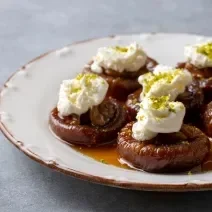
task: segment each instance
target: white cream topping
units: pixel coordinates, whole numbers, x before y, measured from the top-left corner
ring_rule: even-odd
[[[132,129],[133,135],[132,133],[133,138],[137,139],[135,140],[144,141],[149,140],[155,137],[159,133],[156,133],[147,129],[147,122],[145,122],[147,120],[142,121],[144,122],[139,121],[138,121],[133,124]]]
[[[107,82],[101,77],[95,74],[87,73],[89,74],[79,74],[76,78],[69,80],[64,80],[62,84],[61,85],[59,93],[59,100],[57,106],[58,111],[61,116],[67,116],[73,114],[81,115],[82,114],[88,111],[92,106],[99,105],[104,99],[107,92],[109,86]]]
[[[156,74],[165,73],[166,72],[170,72],[170,70],[173,70],[173,67],[161,64],[158,64],[158,65],[154,67],[153,73]]]
[[[194,65],[195,66],[199,68],[201,68],[212,67],[212,45],[212,41],[208,41],[208,42],[196,44],[194,45],[188,45],[184,47],[184,55],[187,61]],[[209,56],[210,54],[211,56]]]
[[[140,76],[138,79],[139,83],[143,86],[143,91],[140,96],[141,100],[145,97],[157,96],[155,97],[170,95],[170,101],[174,101],[178,95],[184,92],[187,85],[189,85],[192,81],[192,77],[190,73],[186,70],[180,69],[176,69],[172,67],[161,65],[159,65],[155,67],[154,71]]]
[[[160,97],[148,97],[144,98],[140,106],[141,106],[136,118],[137,118],[137,122],[132,126],[133,137],[137,140],[143,141],[148,140],[153,138],[159,133],[165,133],[178,132],[180,129],[182,125],[183,119],[185,115],[185,109],[184,105],[180,102],[174,102],[170,101],[170,96],[162,96]]]
[[[95,62],[94,61],[91,65],[91,70],[96,73],[100,73],[98,74],[102,73],[102,68]]]
[[[186,70],[180,69],[176,69],[172,67],[161,65],[155,67],[154,71],[143,75],[139,77],[139,83],[143,86],[143,90],[140,96],[141,100],[140,109],[138,113],[136,118],[138,122],[135,122],[132,128],[132,133],[133,137],[137,140],[142,141],[148,140],[153,138],[159,133],[167,133],[178,132],[182,125],[185,114],[185,109],[184,105],[180,102],[174,102],[177,96],[185,91],[186,86],[188,86],[192,81],[192,77],[190,73]]]
[[[124,70],[130,72],[138,71],[139,69],[145,65],[147,57],[146,53],[143,51],[140,45],[136,43],[133,43],[128,46],[120,47],[121,46],[109,47],[105,47],[99,48],[97,54],[93,59],[93,63],[91,66],[91,70],[94,72],[98,73],[102,73],[102,68],[106,69],[110,69],[119,72],[123,72]]]

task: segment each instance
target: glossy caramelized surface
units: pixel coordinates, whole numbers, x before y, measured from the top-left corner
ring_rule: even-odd
[[[121,168],[128,169],[132,169],[132,166],[131,168],[125,164],[120,163],[120,159],[117,150],[116,145],[108,145],[106,146],[102,146],[93,148],[76,146],[72,146],[72,148],[84,155],[102,163],[115,166]],[[194,172],[199,172],[199,171],[203,172],[208,171],[212,171],[212,142],[211,145],[210,152],[207,156],[200,167],[197,167],[191,170],[194,170]]]
[[[60,116],[57,108],[54,108],[51,112],[49,116],[49,124],[51,129],[54,133],[56,135],[63,140],[71,144],[82,145],[92,147],[97,146],[115,141],[118,132],[124,127],[128,120],[128,114],[124,106],[114,99],[109,97],[109,98],[104,100],[100,105],[92,107],[88,112],[81,115],[80,117],[76,115],[72,115],[64,117]]]

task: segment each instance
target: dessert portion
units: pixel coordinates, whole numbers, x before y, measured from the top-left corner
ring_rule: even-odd
[[[181,129],[177,132],[173,133],[160,133],[155,137],[149,140],[144,141],[140,141],[132,137],[132,129],[134,122],[131,122],[124,127],[119,135],[118,151],[121,158],[127,161],[127,163],[135,167],[143,170],[149,172],[178,172],[187,171],[196,166],[201,164],[204,159],[209,151],[209,141],[207,137],[204,133],[197,128],[193,126],[189,125],[182,125]]]
[[[199,129],[193,126],[183,124],[183,120],[186,112],[186,109],[183,103],[175,100],[178,96],[186,91],[186,87],[192,83],[192,76],[187,70],[181,69],[176,69],[164,66],[157,66],[152,73],[145,74],[139,77],[139,81],[142,85],[143,89],[140,95],[140,107],[136,117],[136,122],[128,123],[121,131],[118,137],[118,152],[121,157],[133,166],[150,172],[175,172],[188,170],[193,167],[201,163],[209,151],[209,139]]]
[[[70,80],[64,80],[60,88],[58,105],[50,114],[49,122],[52,130],[55,134],[63,140],[69,143],[90,146],[96,146],[110,142],[114,142],[120,129],[127,123],[127,113],[124,107],[114,99],[110,97],[105,99],[109,86],[106,80],[96,74],[90,73],[84,73],[79,75],[75,78]]]
[[[194,44],[196,45],[189,45],[185,46],[184,51],[184,55],[186,59],[186,62],[182,63],[179,63],[178,66],[181,67],[188,69],[192,74],[194,76],[200,78],[207,78],[212,77],[212,43],[211,41],[207,41],[209,42]]]
[[[195,79],[199,80],[201,88],[202,88],[205,95],[205,102],[208,103],[212,97],[212,93],[211,95],[212,89],[212,41],[207,41],[209,42],[194,44],[196,45],[189,45],[184,48],[184,53],[186,60],[186,62],[180,63],[179,62],[178,67],[185,68],[191,72]]]
[[[121,101],[125,101],[128,95],[133,92],[140,88],[140,86],[137,80],[139,76],[143,74],[153,70],[153,68],[158,64],[155,60],[147,56],[147,55],[143,50],[140,45],[136,43],[133,43],[128,46],[124,46],[104,47],[98,49],[97,54],[93,59],[89,65],[85,67],[84,72],[90,72],[95,73],[104,78],[108,82],[109,86],[108,95],[117,99]]]
[[[154,68],[154,69],[153,73],[148,73],[140,76],[138,80],[141,85],[143,86],[143,90],[140,96],[140,99],[153,96],[157,97],[166,95],[170,95],[170,101],[175,100],[177,96],[185,91],[185,87],[188,85],[192,82],[192,77],[190,73],[185,69],[174,68],[169,66],[159,65]]]
[[[131,120],[135,120],[135,118],[139,110],[139,104],[147,92],[146,96],[157,96],[169,94],[172,96],[169,96],[173,99],[177,98],[177,100],[183,103],[186,109],[186,116],[185,118],[186,122],[190,122],[191,118],[191,113],[195,112],[199,112],[201,107],[203,103],[204,95],[202,90],[199,84],[199,81],[192,81],[189,85],[185,87],[180,85],[187,81],[191,82],[191,77],[188,71],[184,69],[175,68],[162,65],[157,65],[152,72],[143,75],[139,77],[138,81],[143,87],[143,93],[141,88],[134,93],[129,95],[125,105],[128,109],[130,114]]]
[[[178,95],[176,100],[183,103],[186,109],[186,113],[184,119],[184,123],[187,123],[195,125],[200,125],[201,120],[201,116],[199,114],[201,113],[202,108],[204,104],[205,97],[202,87],[201,89],[200,81],[195,79],[194,78],[192,82],[190,85],[186,86],[186,88],[184,92]],[[194,115],[194,114],[198,114],[198,115]]]

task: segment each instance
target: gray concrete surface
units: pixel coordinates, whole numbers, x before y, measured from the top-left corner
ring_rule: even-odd
[[[130,0],[126,1],[122,0],[73,0],[0,0],[0,85],[20,66],[32,58],[48,50],[65,45],[74,41],[95,37],[105,36],[109,34],[140,32],[184,32],[208,35],[212,35],[212,0],[167,0]],[[143,211],[147,212],[156,211],[182,211],[212,211],[211,199],[212,197],[212,192],[186,193],[164,193],[129,191],[97,185],[71,178],[55,172],[42,166],[26,157],[13,146],[0,134],[0,212],[58,212],[81,211],[90,212],[96,211],[100,212],[109,211]]]

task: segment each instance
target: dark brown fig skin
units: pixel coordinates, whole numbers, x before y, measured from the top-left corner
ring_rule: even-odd
[[[187,69],[195,78],[203,79],[201,78],[208,78],[212,77],[212,67],[204,68],[198,68],[193,65],[193,64],[186,62],[181,62],[177,64],[177,68],[183,68]]]
[[[212,137],[212,101],[206,105],[205,106],[203,109],[202,117],[203,121],[203,127],[206,134],[210,137]]]
[[[199,123],[200,121],[200,115],[201,109],[204,103],[204,93],[201,87],[200,86],[200,81],[195,79],[194,79],[192,83],[188,86],[186,87],[185,92],[179,95],[178,96],[176,100],[183,103],[186,109],[186,113],[184,119],[184,123]],[[197,115],[194,115],[195,114]]]
[[[202,68],[200,69],[189,63],[182,62],[177,64],[177,68],[184,68],[191,72],[192,76],[193,76],[194,80],[199,80],[200,86],[200,87],[203,91],[204,95],[204,103],[206,103],[206,104],[212,100],[212,67],[206,68]]]
[[[137,113],[139,112],[140,106],[139,107],[140,99],[140,95],[142,91],[142,88],[139,89],[133,93],[129,95],[128,96],[126,103],[126,106],[128,110],[129,116],[131,121],[134,121],[136,118]]]
[[[50,114],[49,121],[50,127],[53,132],[57,136],[68,143],[78,145],[82,145],[91,147],[92,146],[97,146],[109,143],[115,142],[117,138],[117,135],[121,128],[127,123],[128,119],[128,114],[126,108],[116,100],[110,97],[107,101],[114,105],[115,110],[116,110],[112,118],[109,122],[105,123],[105,125],[101,126],[94,126],[89,118],[89,113],[86,113],[80,116],[74,115],[67,116],[65,117],[61,117],[58,112],[57,108],[53,109]]]
[[[210,102],[211,100],[212,102],[212,77],[205,79],[201,79],[200,82],[200,86],[202,89],[204,93],[205,98],[204,98],[205,100],[204,101],[206,104]]]
[[[153,69],[158,63],[153,59],[148,57],[146,63],[142,68],[135,72],[129,72],[125,71],[121,73],[111,70],[107,70],[103,69],[103,73],[99,74],[98,75],[102,77],[108,82],[109,86],[107,96],[110,96],[120,101],[126,101],[128,95],[132,93],[141,87],[141,86],[138,82],[138,78],[139,76],[148,72],[153,71]],[[85,67],[83,71],[84,72],[92,72],[90,68],[91,67]],[[93,62],[90,62],[89,65],[90,66]]]
[[[210,143],[208,137],[201,131],[197,128],[193,126],[187,125],[183,125],[179,133],[175,133],[159,134],[154,138],[148,141],[138,141],[132,137],[132,126],[134,122],[130,122],[124,127],[119,134],[118,139],[118,144],[117,149],[119,156],[131,165],[135,167],[143,170],[149,172],[162,173],[176,172],[180,172],[187,171],[196,166],[200,165],[201,163],[209,152],[210,148]]]
[[[179,95],[176,100],[181,102],[185,105],[186,109],[186,114],[184,119],[185,123],[189,123],[194,122],[192,121],[199,122],[200,120],[200,116],[194,116],[195,113],[200,114],[200,111],[204,102],[204,94],[202,89],[200,86],[200,81],[196,80],[194,80],[188,87],[187,85],[185,92]],[[132,121],[134,121],[138,112],[140,108],[138,104],[140,103],[140,93],[142,92],[142,88],[141,88],[136,91],[128,96],[126,103],[126,106],[129,112],[129,115]]]

